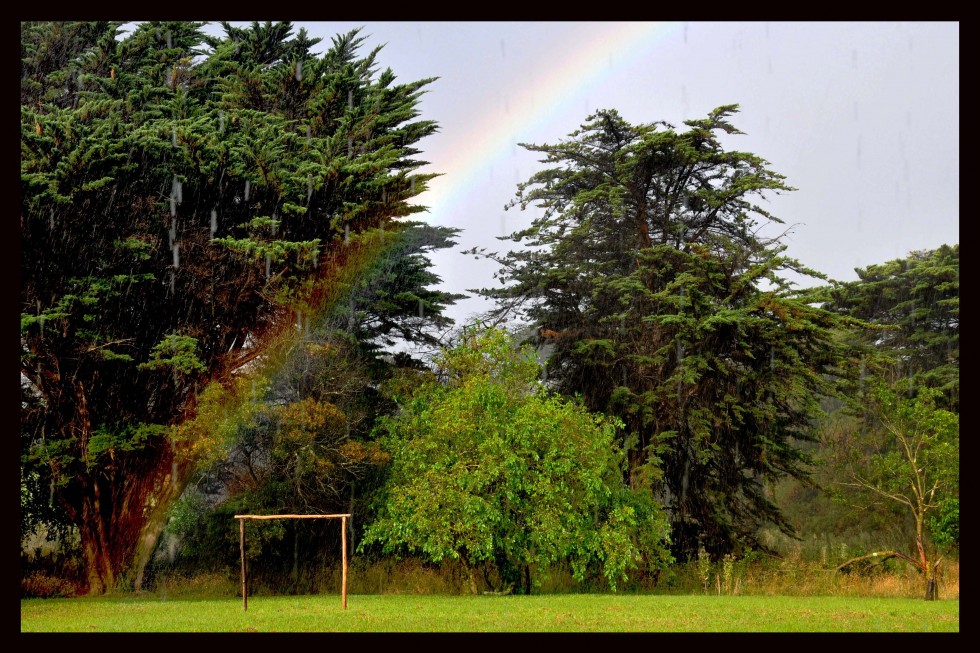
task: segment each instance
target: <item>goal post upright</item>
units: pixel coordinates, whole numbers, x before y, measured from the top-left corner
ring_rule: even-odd
[[[240,518],[240,540],[241,562],[242,585],[243,611],[247,611],[247,599],[246,576],[245,540],[245,520]]]
[[[346,526],[347,516],[343,516],[341,519],[342,533],[341,531],[342,541],[342,608],[347,609],[347,557],[346,534]]]
[[[238,519],[240,524],[240,539],[242,582],[243,610],[247,611],[247,581],[245,551],[245,519],[259,520],[280,519],[328,519],[337,518],[341,519],[342,579],[342,608],[347,609],[347,571],[348,565],[347,560],[346,527],[347,518],[351,517],[351,513],[340,513],[338,514],[312,515],[286,514],[278,515],[235,515],[233,519]]]

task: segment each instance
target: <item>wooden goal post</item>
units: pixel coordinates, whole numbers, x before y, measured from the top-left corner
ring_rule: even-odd
[[[285,519],[325,519],[340,518],[341,522],[342,576],[342,606],[345,610],[347,606],[347,566],[346,521],[351,516],[350,512],[345,514],[309,515],[285,514],[281,515],[235,515],[234,518],[240,521],[240,539],[243,609],[247,611],[247,584],[245,550],[245,520],[251,519],[256,520]]]

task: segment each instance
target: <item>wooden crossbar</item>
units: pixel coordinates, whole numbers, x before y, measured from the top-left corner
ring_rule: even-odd
[[[345,610],[347,606],[347,566],[346,525],[347,518],[351,517],[350,512],[340,514],[312,515],[283,514],[279,515],[235,515],[234,518],[240,520],[240,539],[242,582],[243,610],[247,610],[247,582],[245,552],[245,520],[298,519],[340,518],[342,526],[341,538],[343,567],[342,574],[342,606]]]
[[[234,518],[239,519],[256,519],[260,520],[285,518],[298,519],[331,518],[344,518],[351,517],[350,513],[345,514],[310,515],[283,514],[281,515],[235,515]]]

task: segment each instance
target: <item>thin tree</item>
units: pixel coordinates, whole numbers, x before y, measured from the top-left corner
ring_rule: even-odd
[[[864,497],[866,502],[885,502],[899,507],[915,520],[915,553],[911,556],[898,551],[879,551],[846,561],[838,569],[845,569],[859,561],[900,557],[916,567],[925,579],[924,600],[938,599],[937,575],[943,558],[928,540],[928,515],[941,508],[943,500],[959,494],[959,419],[957,414],[936,406],[942,399],[942,392],[933,388],[920,388],[914,398],[910,398],[879,381],[867,395],[866,429],[854,433],[851,438],[834,443],[846,463],[849,480],[841,482],[852,489],[856,497]]]

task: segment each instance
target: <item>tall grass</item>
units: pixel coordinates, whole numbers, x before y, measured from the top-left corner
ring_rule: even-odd
[[[676,564],[658,578],[634,578],[620,585],[619,594],[673,594],[742,596],[922,598],[926,585],[921,574],[902,560],[892,559],[872,569],[839,574],[836,570],[841,563],[862,553],[893,548],[878,535],[850,532],[846,541],[831,534],[810,534],[797,541],[776,531],[762,531],[761,542],[779,553],[778,558],[752,553],[745,557],[729,556],[720,560],[704,557],[686,564]],[[470,573],[459,564],[431,565],[412,558],[375,561],[355,556],[351,561],[348,576],[348,593],[360,595],[464,595],[471,594]],[[158,568],[153,575],[150,595],[173,598],[224,598],[240,596],[240,569],[234,560],[223,568],[197,572],[180,572],[175,569]],[[341,575],[340,565],[300,568],[298,579],[276,569],[266,569],[256,564],[249,567],[249,596],[328,594],[339,592]],[[22,560],[22,597],[70,597],[77,594],[77,583],[58,575],[56,566],[42,563],[47,555]],[[567,594],[608,592],[608,585],[600,578],[576,582],[567,568],[559,566],[534,573],[536,594]],[[954,556],[943,561],[939,587],[940,600],[959,600],[959,560]],[[474,577],[479,594],[490,593],[499,587],[499,579],[477,572]]]
[[[705,593],[709,594],[805,597],[819,596],[838,597],[919,598],[925,594],[925,582],[923,576],[904,562],[889,562],[881,568],[867,572],[839,573],[833,565],[829,567],[818,562],[788,559],[780,561],[762,562],[732,561],[730,576],[726,577],[723,565],[713,564],[710,570],[706,589],[702,583],[702,577],[694,564],[679,566],[668,593]],[[944,565],[939,592],[939,599],[959,600],[959,561],[950,561]]]
[[[656,582],[633,581],[620,587],[619,595],[643,594],[670,595],[903,598],[921,599],[925,589],[923,577],[906,563],[891,561],[869,572],[839,573],[835,571],[840,556],[826,562],[806,560],[797,555],[776,560],[758,557],[713,561],[700,565],[696,562],[674,566],[672,573]],[[348,571],[348,592],[352,595],[432,595],[463,596],[471,593],[468,572],[455,565],[433,566],[413,559],[387,560],[373,563],[354,559]],[[224,570],[186,575],[180,574],[158,575],[151,590],[142,595],[168,599],[230,598],[240,596],[241,583],[239,568],[230,566]],[[329,567],[318,570],[303,570],[301,588],[286,592],[270,572],[249,580],[249,596],[266,597],[294,594],[326,595],[339,593],[341,585],[341,568]],[[534,593],[546,595],[593,593],[609,593],[608,587],[601,581],[578,583],[566,569],[556,568],[535,588]],[[944,564],[939,590],[939,600],[959,600],[959,561],[951,560]],[[22,581],[23,597],[51,596],[60,597],[69,596],[59,584],[51,594],[28,591],[27,581]],[[491,588],[479,574],[478,590],[481,595],[491,593]],[[127,596],[128,592],[119,592],[116,596]]]

